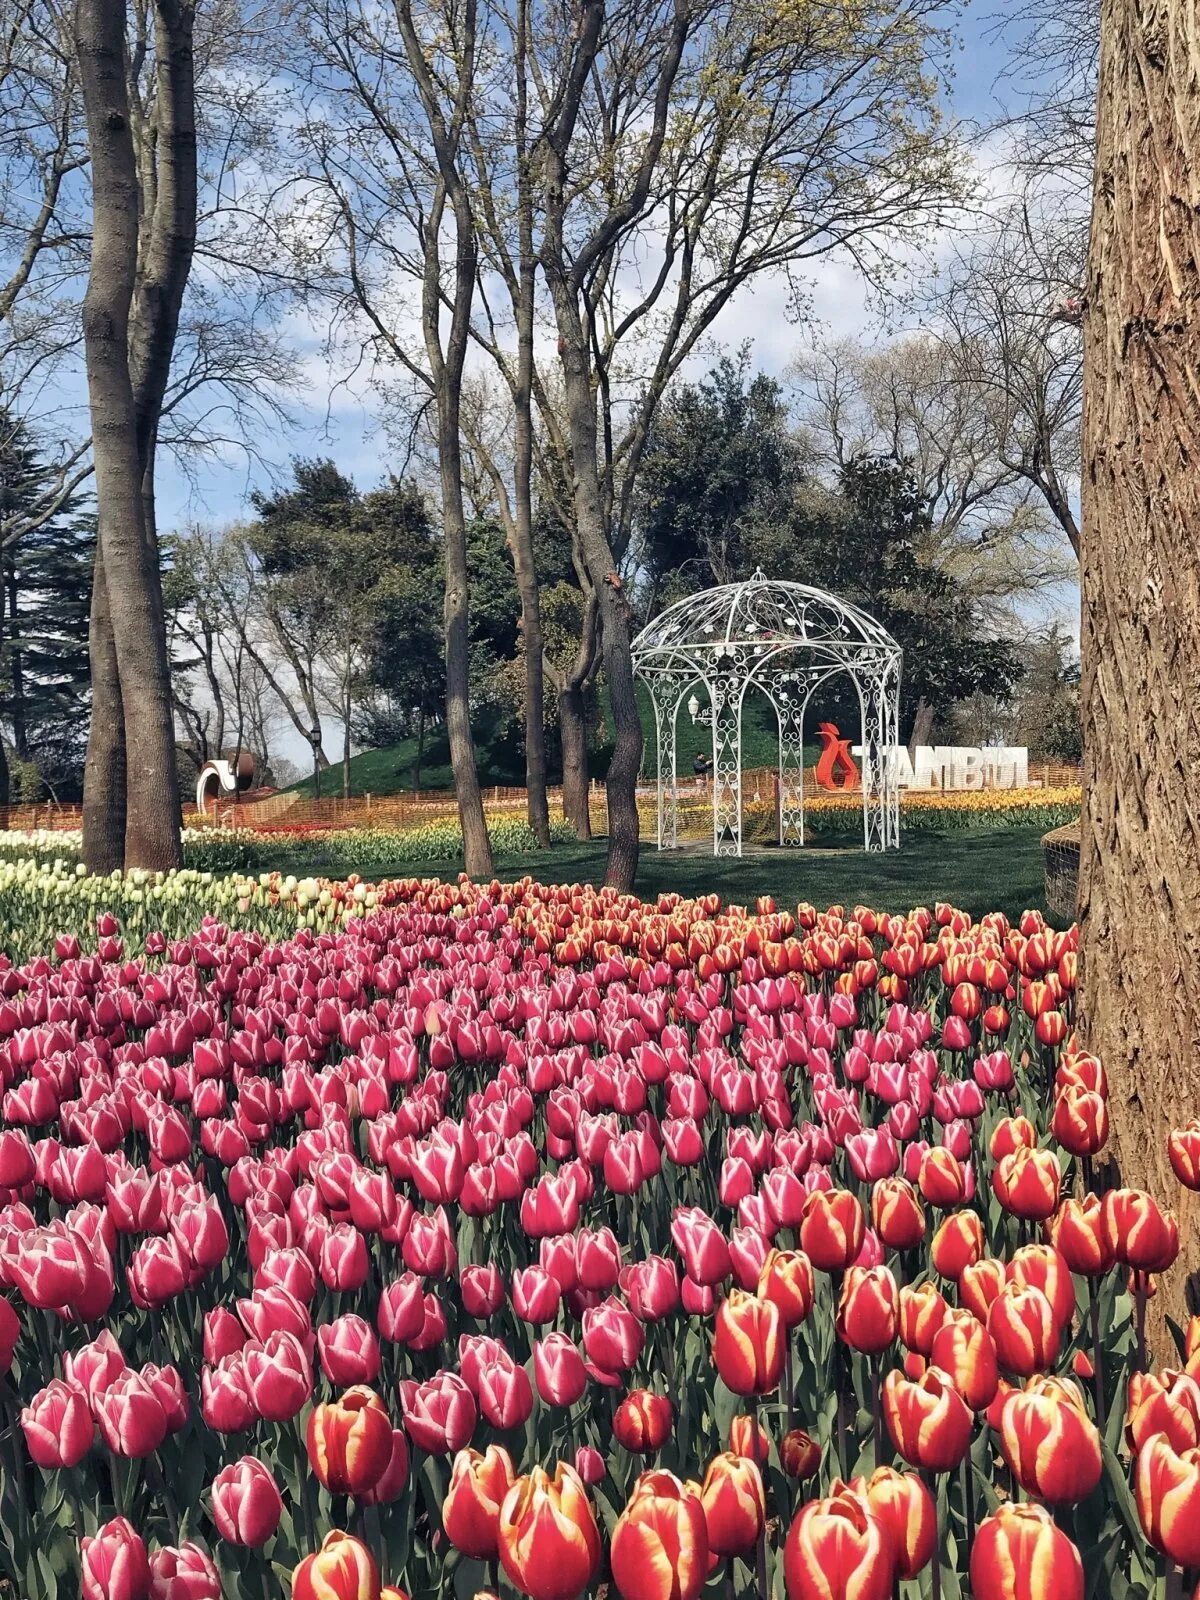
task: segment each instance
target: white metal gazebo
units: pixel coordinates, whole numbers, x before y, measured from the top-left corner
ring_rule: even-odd
[[[654,708],[657,751],[657,848],[676,848],[678,815],[677,721],[687,696],[693,717],[711,723],[714,856],[742,855],[741,747],[743,702],[749,689],[762,690],[776,711],[779,733],[779,844],[804,845],[804,723],[808,704],[816,690],[840,673],[849,676],[860,707],[864,849],[875,852],[899,846],[898,778],[889,751],[898,739],[901,650],[889,633],[863,610],[831,594],[797,583],[767,579],[759,569],[748,581],[711,588],[676,602],[648,623],[632,643],[634,670],[648,688]],[[703,687],[710,704],[701,710],[694,692]]]

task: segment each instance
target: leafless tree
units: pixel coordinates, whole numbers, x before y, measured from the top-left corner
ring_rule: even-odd
[[[178,0],[156,0],[154,27],[158,67],[154,206],[146,217],[126,72],[126,0],[80,0],[76,13],[76,52],[88,123],[93,209],[91,260],[83,324],[98,503],[98,537],[90,634],[93,700],[85,774],[84,851],[88,867],[105,872],[121,864],[166,869],[182,864],[169,670],[153,508],[154,445],[195,234],[196,170],[191,6]]]
[[[990,432],[994,454],[1001,466],[1034,488],[1078,555],[1079,432],[1083,382],[1080,331],[1087,224],[1062,195],[1029,193],[1008,203],[956,249],[921,303],[942,348],[946,384],[965,394]]]

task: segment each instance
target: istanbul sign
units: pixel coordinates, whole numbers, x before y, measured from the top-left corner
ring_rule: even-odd
[[[905,745],[886,746],[882,753],[887,775],[899,788],[919,789],[976,790],[988,788],[1019,788],[1028,785],[1028,749],[1024,747],[917,746],[911,756]],[[857,788],[860,782],[859,769],[867,760],[863,745],[850,746],[833,724],[823,723],[818,730],[823,748],[814,774],[821,788],[840,790]]]

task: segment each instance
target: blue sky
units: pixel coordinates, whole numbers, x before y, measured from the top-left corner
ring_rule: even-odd
[[[294,342],[303,354],[309,388],[290,399],[297,426],[290,431],[271,426],[257,431],[253,441],[257,461],[231,451],[226,457],[190,463],[187,474],[168,456],[161,460],[158,476],[159,527],[166,530],[191,521],[221,523],[246,514],[249,492],[286,473],[289,460],[296,456],[330,456],[364,489],[385,477],[390,451],[367,397],[336,386],[341,374],[328,368],[321,354],[321,330],[296,319],[291,330]],[[956,30],[958,38],[949,108],[955,116],[985,123],[994,120],[1000,107],[997,92],[1007,59],[1007,41],[996,38],[997,20],[1005,0],[965,0]],[[733,307],[717,330],[721,338],[732,347],[749,338],[755,365],[778,372],[813,331],[790,326],[780,316],[783,292],[764,285],[754,296]],[[867,314],[850,269],[831,264],[818,283],[814,297],[816,313],[828,332],[871,334]]]

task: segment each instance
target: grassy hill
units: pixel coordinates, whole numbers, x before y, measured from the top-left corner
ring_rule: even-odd
[[[351,775],[354,794],[384,795],[409,791],[419,787],[424,791],[450,788],[454,785],[445,726],[435,727],[426,734],[417,785],[417,743],[416,738],[362,752],[351,759]],[[524,782],[524,756],[515,730],[500,731],[481,722],[474,730],[481,783],[485,786],[521,786]],[[763,695],[747,696],[743,719],[743,767],[773,767],[777,760],[777,738],[774,712]],[[677,735],[679,775],[690,776],[694,759],[701,751],[711,754],[711,735],[707,726],[693,724],[685,706],[680,710]],[[649,779],[656,773],[653,711],[645,687],[639,684],[638,693],[646,745],[644,772]],[[593,751],[593,771],[602,775],[608,761],[606,744]],[[340,793],[340,766],[332,771],[325,786],[326,793]],[[557,740],[551,735],[552,781],[557,781]],[[311,777],[292,786],[301,794],[311,795],[313,787]],[[611,739],[611,716],[606,701],[603,706],[606,729]],[[811,745],[806,753],[806,765],[816,761],[817,748]]]

